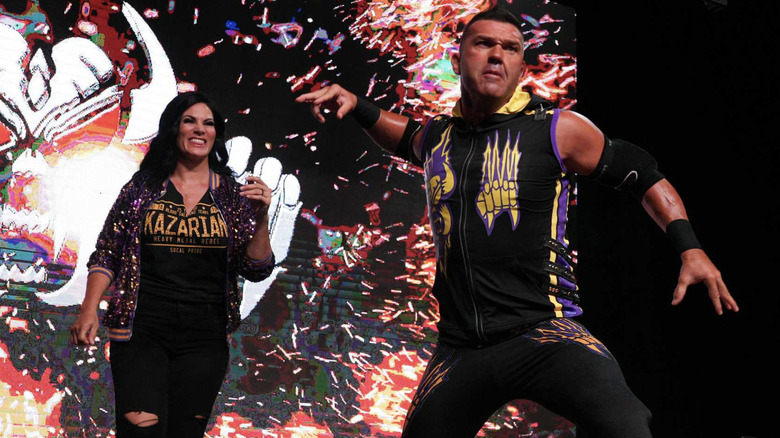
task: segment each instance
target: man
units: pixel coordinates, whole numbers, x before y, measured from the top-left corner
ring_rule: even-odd
[[[717,314],[738,310],[718,271],[698,244],[677,191],[657,170],[655,161],[647,152],[625,141],[608,139],[592,122],[575,112],[552,109],[549,104],[517,87],[525,69],[521,23],[509,12],[499,7],[477,14],[462,32],[460,52],[452,55],[452,70],[461,77],[461,97],[450,116],[437,116],[423,127],[406,117],[378,109],[336,84],[299,96],[295,101],[311,103],[314,116],[323,123],[322,108],[332,109],[340,119],[350,112],[376,143],[388,151],[424,167],[430,216],[437,252],[438,269],[433,291],[440,305],[439,341],[407,414],[403,437],[473,437],[494,411],[513,399],[531,399],[576,423],[579,436],[649,438],[650,411],[631,393],[614,358],[598,340],[572,318],[581,314],[572,253],[567,242],[567,209],[574,194],[570,178],[577,173],[634,194],[681,254],[682,266],[672,305],[680,303],[690,285],[704,281]]]

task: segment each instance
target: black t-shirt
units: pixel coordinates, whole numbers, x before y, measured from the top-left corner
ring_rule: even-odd
[[[194,303],[221,303],[225,301],[228,235],[226,225],[208,190],[189,215],[186,211],[182,196],[169,180],[165,194],[151,205],[145,214],[141,237],[141,291],[168,299]]]

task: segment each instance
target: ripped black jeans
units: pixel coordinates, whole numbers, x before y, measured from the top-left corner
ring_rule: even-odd
[[[110,361],[114,385],[117,438],[203,438],[213,406],[226,373],[229,357],[226,333],[226,313],[224,304],[194,304],[171,301],[141,293],[133,324],[132,338],[126,342],[112,341],[110,347]],[[153,419],[136,424],[126,416],[138,412],[153,414]]]

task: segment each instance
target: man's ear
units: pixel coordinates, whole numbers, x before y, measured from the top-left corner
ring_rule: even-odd
[[[519,82],[521,82],[525,77],[528,71],[528,68],[526,62],[523,60],[522,62],[521,73],[519,77]]]
[[[459,52],[456,51],[451,54],[450,58],[451,64],[453,71],[456,75],[460,75],[459,56]]]

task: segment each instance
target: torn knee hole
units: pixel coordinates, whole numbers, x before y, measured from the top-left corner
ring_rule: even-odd
[[[148,427],[157,424],[159,420],[157,415],[150,413],[141,411],[139,412],[129,412],[124,415],[129,422],[135,426],[140,427]]]

